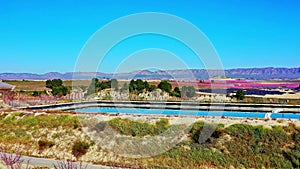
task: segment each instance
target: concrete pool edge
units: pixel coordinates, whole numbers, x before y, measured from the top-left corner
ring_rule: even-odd
[[[110,101],[99,100],[95,101],[89,101],[75,102],[63,103],[47,105],[43,105],[23,107],[19,109],[32,110],[62,110],[60,111],[79,109],[91,107],[112,107],[135,108],[158,109],[193,110],[216,111],[230,111],[253,112],[270,112],[278,110],[282,113],[300,113],[300,105],[293,105],[271,104],[256,104],[234,103],[207,103],[185,102],[170,102],[138,101]]]

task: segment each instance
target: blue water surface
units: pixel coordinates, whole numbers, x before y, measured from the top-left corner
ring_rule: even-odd
[[[77,109],[74,111],[79,112],[87,112],[85,113],[91,112],[96,113],[94,112],[111,113],[132,114],[150,114],[171,115],[184,115],[189,116],[187,115],[198,116],[220,116],[230,117],[251,118],[264,118],[266,114],[266,112],[236,112],[224,111],[220,112],[214,111],[206,111],[188,110],[184,110],[162,109],[155,109],[133,108],[127,108],[105,107],[90,107],[88,108]],[[300,114],[288,113],[272,113],[270,118],[281,118],[300,119]]]

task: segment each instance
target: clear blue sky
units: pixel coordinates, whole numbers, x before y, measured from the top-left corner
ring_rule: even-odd
[[[149,1],[123,0],[92,0],[80,1],[72,0],[68,1],[60,0],[28,0],[24,1],[4,0],[0,2],[0,72],[26,72],[43,73],[52,71],[59,72],[73,71],[80,50],[92,34],[106,24],[120,17],[141,12],[160,12],[172,14],[187,20],[194,24],[208,37],[215,47],[225,68],[256,67],[300,67],[300,1],[296,0],[283,1],[279,0],[262,1],[258,0],[230,0],[206,1],[196,0],[192,1],[176,0],[169,1],[153,0]],[[111,52],[108,56],[108,64],[98,70],[111,73],[119,62],[114,56],[125,57],[136,50],[144,48],[161,48],[171,52],[187,50],[170,41],[175,45],[163,45],[164,43],[156,43],[153,39],[161,41],[156,37],[147,37],[129,39],[125,48],[121,43],[117,52]],[[193,62],[188,51],[179,56],[187,62]],[[191,64],[191,68],[204,68],[197,64]],[[148,44],[139,45],[141,41],[147,40]],[[174,65],[170,64],[172,70]]]

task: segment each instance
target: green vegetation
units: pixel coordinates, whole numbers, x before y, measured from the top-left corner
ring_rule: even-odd
[[[47,80],[46,83],[46,87],[52,89],[56,87],[62,86],[63,84],[62,80],[60,79],[55,79],[51,80]]]
[[[90,85],[89,86],[87,90],[87,95],[93,94],[93,93],[97,92],[96,87],[98,86],[99,80],[97,78],[93,78]]]
[[[222,124],[207,124],[201,121],[199,122],[194,123],[190,131],[192,141],[195,143],[209,142],[214,138],[219,138],[222,136],[224,129],[224,125]],[[205,136],[212,136],[207,139],[208,140],[202,140],[201,137],[207,138]],[[206,129],[203,129],[204,128]]]
[[[245,97],[245,93],[246,95],[245,91],[241,90],[237,90],[235,97],[239,100],[243,100]]]
[[[131,80],[129,86],[129,92],[132,93],[138,94],[141,93],[145,92],[149,90],[149,85],[147,81],[143,81],[140,79],[136,79],[138,80]]]
[[[181,95],[182,93],[182,97],[186,97],[191,98],[195,96],[196,95],[195,90],[196,89],[192,86],[183,86],[182,88]]]
[[[69,94],[71,89],[68,87],[64,86],[62,80],[60,79],[54,79],[52,80],[47,80],[46,83],[46,87],[52,89],[52,93],[54,96],[61,95],[59,96],[64,96],[68,94]],[[38,93],[34,93],[35,95]]]
[[[173,91],[170,92],[170,96],[181,97],[181,92],[179,88],[180,87],[175,87]]]
[[[62,96],[63,95],[64,96],[70,93],[70,89],[68,87],[62,86],[57,86],[59,87],[54,87],[52,90],[52,94],[55,96],[59,95]]]
[[[20,90],[19,92],[20,94],[24,94],[30,96],[35,96],[33,97],[39,96],[43,94],[47,94],[48,93],[44,90],[38,91],[39,90],[30,91],[32,90],[23,91],[25,90]]]
[[[270,128],[245,124],[236,124],[226,127],[222,124],[211,124],[200,121],[193,124],[186,132],[188,138],[166,152],[153,157],[137,158],[133,158],[117,157],[119,162],[111,161],[118,165],[122,165],[122,160],[126,162],[126,168],[227,168],[233,167],[238,168],[300,168],[300,128],[292,123],[285,126],[274,126]],[[64,115],[44,115],[34,116],[18,112],[19,113],[6,114],[4,113],[0,114],[0,143],[6,145],[26,145],[30,147],[34,146],[41,152],[49,148],[58,146],[57,142],[52,142],[47,139],[48,131],[53,131],[62,128],[66,131],[80,130],[81,126],[76,116]],[[148,137],[160,134],[172,128],[175,125],[171,125],[167,119],[161,119],[152,124],[144,121],[135,121],[118,117],[108,121],[104,121],[100,122],[88,120],[97,132],[103,131],[107,125],[124,135],[136,137]],[[67,149],[78,159],[83,155],[87,153],[93,144],[88,140],[73,140]],[[45,133],[40,133],[41,129],[47,129]],[[65,132],[56,134],[67,134]],[[100,164],[103,160],[99,159]]]
[[[225,128],[221,125],[206,124],[203,122],[197,122],[192,127],[190,131],[191,135],[191,142],[187,144],[192,148],[189,150],[180,152],[182,157],[182,164],[185,160],[190,161],[190,165],[199,165],[198,160],[214,165],[227,168],[231,165],[239,168],[243,167],[248,168],[262,168],[263,166],[267,168],[288,168],[299,167],[299,149],[294,146],[289,145],[295,145],[299,147],[299,143],[297,143],[297,139],[299,139],[299,129],[292,124],[286,127],[275,126],[271,129],[260,126],[255,126],[243,124],[235,124]],[[213,131],[205,143],[198,144],[200,134],[207,131]],[[174,150],[178,151],[181,146],[178,147],[165,154],[164,156],[174,153]],[[231,139],[224,139],[225,136]],[[298,150],[298,154],[294,153]],[[219,144],[221,140],[222,144]],[[214,129],[216,130],[209,130]]]
[[[82,155],[86,154],[90,146],[90,144],[89,143],[77,140],[73,145],[72,148],[72,154],[77,158],[81,157]]]
[[[50,130],[54,130],[62,126],[65,129],[72,129],[76,128],[76,129],[81,127],[79,122],[76,116],[62,115],[54,116],[56,115],[43,115],[37,116],[29,115],[25,115],[22,113],[14,113],[12,114],[2,114],[0,117],[0,143],[13,143],[32,144],[32,137],[37,136],[34,134],[30,135],[26,132],[31,131],[34,133],[38,132],[38,130],[42,128],[46,128]]]
[[[98,123],[93,127],[93,131],[94,130],[98,132],[104,131],[105,127],[107,126],[107,122],[102,121]]]
[[[155,91],[158,88],[165,92],[166,92],[171,96],[180,98],[182,96],[186,98],[190,98],[195,96],[196,95],[195,88],[192,86],[183,86],[181,91],[177,85],[172,91],[172,85],[166,80],[161,80],[159,84],[157,86],[152,84],[151,85],[146,81],[144,81],[140,79],[135,80],[131,80],[129,84],[125,83],[123,85],[120,89],[119,87],[119,83],[116,79],[112,79],[107,81],[102,81],[100,82],[97,78],[93,78],[91,83],[87,90],[87,95],[90,95],[98,92],[104,89],[111,88],[116,91],[120,91],[123,92],[129,90],[129,92],[133,97],[130,98],[134,100],[136,100],[134,99],[140,100],[133,96],[143,93]],[[108,95],[104,100],[108,100],[111,99]],[[143,101],[144,98],[139,99]]]
[[[134,159],[130,166],[139,168],[142,163],[144,168],[205,168],[209,167],[216,168],[229,168],[232,166],[236,168],[280,168],[284,169],[289,168],[299,168],[300,154],[300,129],[293,124],[286,126],[274,126],[271,128],[266,128],[262,126],[255,126],[244,124],[235,124],[225,128],[223,124],[207,124],[201,121],[193,124],[189,132],[190,139],[181,143],[167,152],[151,158],[137,159],[139,160]],[[199,136],[203,137],[200,144],[199,141]]]
[[[38,143],[40,152],[48,148],[50,148],[54,146],[55,144],[53,142],[46,140],[39,140]]]
[[[172,89],[172,86],[167,80],[163,80],[158,84],[158,88],[161,89],[161,90],[169,93]]]
[[[116,91],[117,90],[119,89],[118,85],[118,81],[115,79],[104,81],[99,81],[99,79],[95,78],[93,78],[92,81],[89,86],[87,90],[87,95],[89,95],[100,91],[106,89],[113,87]]]
[[[121,87],[121,91],[123,91],[123,92],[128,90],[129,88],[128,84],[126,83],[124,83],[122,89]]]
[[[137,137],[142,137],[150,135],[150,136],[157,135],[162,133],[168,129],[170,125],[167,119],[161,119],[158,121],[157,121],[155,125],[144,122],[133,121],[128,119],[115,118],[107,122],[113,128],[122,134]],[[100,123],[96,125],[98,127],[96,128],[101,130],[101,129],[103,126],[103,124],[100,124]]]
[[[117,79],[111,79],[111,88],[112,88],[117,91],[119,90],[119,85]]]
[[[154,85],[150,85],[148,89],[149,92],[151,92],[157,89],[158,88]]]
[[[129,161],[126,166],[136,168],[211,168],[228,168],[232,167],[237,168],[299,168],[299,143],[300,139],[299,128],[292,124],[283,127],[279,126],[275,126],[272,128],[266,128],[262,126],[254,126],[243,124],[236,124],[225,128],[223,124],[207,124],[201,121],[193,124],[189,132],[190,139],[181,143],[167,152],[150,158],[134,159],[125,159]],[[199,143],[199,135],[204,136],[203,142]],[[124,119],[128,125],[132,126],[129,121]],[[124,132],[123,134],[133,135],[133,134]],[[127,127],[120,127],[120,130]],[[123,131],[129,131],[128,129]]]
[[[35,96],[40,96],[42,94],[46,94],[46,91],[33,91],[31,94],[31,95],[37,97]]]

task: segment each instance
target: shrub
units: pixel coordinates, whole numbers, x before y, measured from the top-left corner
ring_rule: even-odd
[[[104,121],[97,123],[93,128],[93,130],[97,130],[95,131],[100,132],[104,130],[107,124],[107,122],[102,122]]]
[[[81,162],[78,164],[74,163],[73,161],[69,160],[63,161],[63,160],[61,161],[57,161],[57,162],[56,166],[54,163],[54,168],[57,169],[86,169],[88,165],[87,164],[85,165],[81,164],[83,163]]]
[[[42,151],[48,148],[50,148],[54,146],[55,144],[53,142],[45,140],[39,140],[38,143],[40,152],[41,151]]]
[[[194,123],[190,131],[191,135],[192,141],[196,143],[208,142],[211,141],[211,138],[219,138],[224,132],[224,125],[222,124],[217,124],[219,125],[213,124],[207,124],[201,121],[199,122]]]
[[[284,121],[284,119],[278,119],[277,122],[279,123],[283,123]]]
[[[239,100],[243,100],[245,97],[246,92],[242,90],[237,90],[235,97]]]
[[[153,90],[157,87],[153,86],[152,85],[151,89],[147,81],[143,81],[140,79],[136,79],[138,80],[131,80],[129,84],[129,92],[132,93],[137,93],[135,94],[143,93],[145,91]]]
[[[46,83],[46,87],[52,89],[55,87],[62,86],[63,83],[61,79],[54,79],[52,80],[47,80]]]
[[[158,88],[161,89],[161,90],[169,93],[171,90],[172,89],[172,85],[166,80],[162,80],[158,85]]]
[[[170,125],[168,119],[164,118],[161,119],[156,122],[156,127],[158,130],[157,134],[159,134],[163,132],[168,129]]]
[[[72,149],[72,154],[77,158],[81,157],[82,155],[86,154],[90,146],[90,144],[85,142],[79,141],[77,141],[73,144]]]
[[[157,135],[162,133],[168,129],[170,127],[167,119],[162,119],[158,121],[157,121],[155,125],[144,122],[133,121],[128,119],[115,118],[111,120],[108,123],[110,126],[122,134],[137,137],[143,137],[149,135]]]
[[[227,134],[238,137],[239,138],[248,138],[253,136],[254,130],[253,131],[254,127],[252,125],[244,124],[236,124],[232,125],[226,128],[225,130]]]
[[[295,168],[299,168],[300,166],[300,157],[299,150],[300,149],[296,150],[294,148],[291,150],[289,149],[284,151],[283,156],[289,161],[290,161],[294,169]]]
[[[196,95],[195,90],[196,89],[192,86],[183,86],[181,90],[181,94],[183,97],[187,97],[190,98],[195,96]]]
[[[52,93],[54,96],[61,95],[65,96],[70,93],[70,89],[69,91],[68,87],[62,86],[56,86],[58,87],[53,87],[52,89]]]

